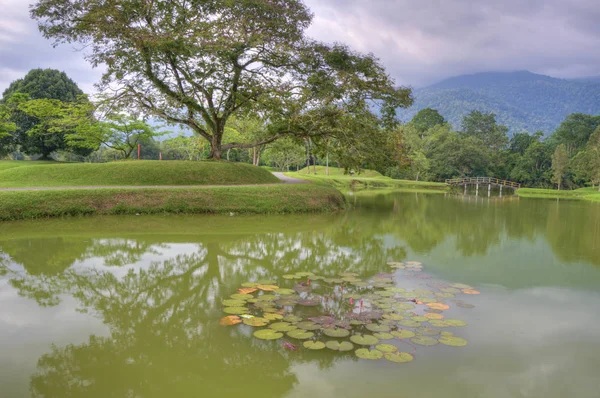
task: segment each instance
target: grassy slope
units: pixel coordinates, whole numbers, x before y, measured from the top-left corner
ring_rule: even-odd
[[[551,199],[555,198],[575,200],[583,200],[600,202],[600,193],[597,188],[586,188],[575,190],[561,190],[563,191],[544,189],[522,188],[517,191],[517,196],[525,198],[546,198]]]
[[[252,214],[275,213],[303,213],[341,210],[345,205],[345,199],[340,192],[330,187],[312,185],[292,185],[241,187],[218,187],[175,189],[92,189],[16,192],[0,192],[0,220],[12,220],[67,216],[123,214],[190,213],[204,213],[213,214],[234,212]]]
[[[310,169],[311,174],[307,174],[307,170],[303,169],[298,172],[291,172],[285,174],[291,177],[305,179],[317,183],[330,185],[342,190],[355,189],[364,189],[379,188],[430,191],[442,192],[447,188],[446,184],[441,183],[403,180],[396,180],[386,177],[375,171],[371,170],[365,170],[359,175],[355,174],[355,176],[345,175],[342,169],[331,167],[329,176],[325,175],[325,167],[321,166],[317,166],[317,175],[313,174],[313,166]]]
[[[279,180],[266,170],[246,164],[222,162],[146,161],[133,161],[96,164],[80,163],[46,163],[21,161],[17,162],[3,161],[0,165],[0,187],[30,187],[75,186],[99,186],[122,185],[140,186],[149,185],[231,185],[279,183]]]

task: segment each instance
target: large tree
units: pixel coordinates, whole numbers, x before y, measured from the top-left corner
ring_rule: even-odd
[[[497,150],[503,149],[507,145],[508,141],[507,134],[508,130],[507,126],[499,125],[496,120],[496,115],[492,113],[484,113],[477,110],[473,111],[463,118],[462,127],[462,133],[467,136],[480,140],[488,149]]]
[[[418,112],[413,118],[410,123],[412,125],[420,132],[423,133],[438,125],[442,125],[446,123],[446,121],[442,115],[436,110],[431,108],[425,108]]]
[[[320,131],[307,130],[298,124],[308,110],[333,107],[350,113],[369,109],[369,100],[378,103],[384,121],[394,121],[396,108],[409,106],[412,101],[410,89],[394,87],[394,83],[374,56],[355,53],[343,45],[328,45],[316,42],[305,36],[312,19],[311,11],[299,0],[191,0],[183,1],[161,0],[39,0],[32,8],[31,13],[45,37],[55,40],[55,44],[75,42],[85,44],[90,51],[86,58],[94,65],[106,65],[106,70],[99,85],[100,89],[114,88],[117,102],[190,128],[211,143],[211,158],[220,158],[223,151],[234,148],[247,148],[267,143],[290,134],[313,136],[326,134]],[[278,129],[272,129],[270,136],[258,142],[248,143],[222,142],[228,118],[254,112],[271,121],[284,120],[290,123],[277,123]]]
[[[2,103],[8,104],[11,100],[22,103],[28,100],[33,101],[29,107],[31,109],[43,107],[47,110],[50,105],[60,102],[69,103],[75,102],[83,93],[76,84],[63,72],[51,69],[33,69],[24,78],[14,81],[3,93]],[[60,132],[52,132],[45,129],[46,124],[32,113],[26,113],[21,106],[12,110],[11,121],[17,126],[12,139],[15,145],[19,145],[22,152],[32,155],[40,154],[47,159],[53,151],[64,150],[68,149],[64,138],[64,134]]]

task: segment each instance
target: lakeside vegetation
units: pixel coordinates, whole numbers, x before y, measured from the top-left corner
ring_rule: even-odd
[[[515,192],[519,197],[526,198],[560,199],[577,200],[582,200],[596,202],[600,202],[600,192],[595,188],[583,188],[575,190],[562,191],[545,189],[525,188],[521,188]]]
[[[0,221],[38,218],[93,215],[182,213],[191,214],[252,214],[305,213],[342,210],[345,206],[344,196],[334,188],[312,184],[302,185],[282,185],[276,186],[210,187],[202,188],[140,189],[73,189],[42,191],[10,191],[0,192]]]

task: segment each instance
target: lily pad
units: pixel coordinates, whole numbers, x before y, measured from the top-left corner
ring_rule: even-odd
[[[350,337],[350,339],[353,343],[360,345],[368,346],[375,345],[379,343],[379,339],[371,335],[354,335]]]
[[[350,334],[349,330],[338,328],[328,328],[323,330],[323,333],[328,336],[331,337],[343,338],[349,336]]]
[[[303,343],[303,345],[304,347],[311,350],[320,350],[325,348],[325,343],[318,341],[307,341]]]
[[[429,319],[424,316],[416,315],[418,316],[412,316],[411,319],[412,321],[423,322],[427,322]]]
[[[223,311],[228,314],[239,315],[243,314],[247,314],[249,312],[248,308],[242,307],[225,307]]]
[[[292,289],[284,288],[280,288],[275,291],[278,295],[295,295],[296,293],[297,292]]]
[[[414,337],[416,335],[413,331],[400,329],[401,330],[393,331],[390,333],[395,337],[399,339],[405,339]]]
[[[298,316],[292,315],[288,315],[283,318],[283,321],[290,323],[296,323],[302,321],[302,318]]]
[[[318,330],[322,328],[322,326],[313,322],[309,321],[302,321],[304,322],[299,322],[295,324],[299,329],[310,331]]]
[[[450,325],[448,326],[457,327],[462,327],[467,325],[468,324],[464,321],[456,319],[447,319],[444,321]]]
[[[254,282],[246,282],[241,284],[242,287],[251,288],[256,288],[259,284],[260,283]]]
[[[381,351],[374,349],[376,350],[370,350],[366,348],[362,348],[355,351],[355,355],[361,359],[376,360],[382,359],[384,355]]]
[[[387,297],[392,297],[396,294],[394,292],[388,291],[381,291],[374,293],[377,294],[378,296]]]
[[[454,294],[450,293],[441,293],[437,292],[439,293],[435,293],[435,297],[436,296],[440,298],[446,298],[446,299],[450,298],[454,298],[455,296]]]
[[[402,293],[406,292],[406,289],[397,287],[386,287],[385,290],[388,291],[396,293]]]
[[[366,324],[366,329],[373,332],[388,332],[392,329],[390,327],[386,325],[372,324],[368,324],[367,326]]]
[[[433,326],[443,328],[452,326],[445,320],[430,320],[429,323]]]
[[[288,331],[287,335],[292,338],[300,340],[306,340],[312,338],[314,335],[314,333],[299,329]]]
[[[269,322],[269,320],[264,318],[254,317],[255,318],[244,319],[243,322],[246,325],[254,327],[261,327],[266,326]]]
[[[388,344],[377,344],[375,348],[380,351],[384,353],[392,353],[398,351],[398,347],[394,346],[396,345]]]
[[[334,340],[326,342],[326,347],[329,349],[336,351],[345,352],[350,351],[354,349],[354,345],[352,343],[345,341],[343,342],[333,341]]]
[[[260,284],[262,285],[258,285],[257,288],[263,291],[275,291],[279,289],[279,287],[275,285],[269,284]]]
[[[434,303],[439,301],[435,299],[430,297],[423,297],[418,300],[422,303]]]
[[[314,273],[310,272],[297,272],[296,275],[302,278],[307,277],[309,277],[315,275]]]
[[[419,334],[425,336],[436,336],[441,334],[441,330],[436,328],[428,327],[421,327],[423,328],[419,328],[415,331]]]
[[[450,288],[441,288],[440,291],[444,293],[458,294],[461,293],[461,290],[456,288],[448,287]]]
[[[410,362],[414,360],[414,356],[409,353],[403,352],[394,352],[390,353],[385,353],[384,355],[385,359],[391,362],[398,363],[405,363]]]
[[[266,313],[262,316],[266,319],[272,321],[276,320],[280,320],[284,318],[283,315],[275,313]]]
[[[248,294],[253,293],[257,291],[257,288],[241,288],[237,291],[241,294]]]
[[[266,340],[274,340],[279,339],[283,337],[283,333],[270,329],[264,329],[256,331],[253,334],[255,338]]]
[[[459,337],[453,336],[444,336],[440,338],[439,342],[445,345],[456,347],[466,346],[468,344],[467,340],[464,339]]]
[[[465,294],[472,295],[479,295],[480,293],[479,291],[472,289],[465,289],[461,291]]]
[[[409,340],[415,344],[426,346],[432,346],[436,345],[440,342],[439,341],[431,337],[427,336],[416,336],[412,338]]]
[[[458,303],[457,302],[457,306],[461,308],[471,309],[475,307],[474,305],[462,302]]]
[[[440,334],[441,337],[450,337],[454,335],[452,332],[444,331],[443,330]]]
[[[231,316],[227,316],[221,319],[219,323],[223,326],[230,326],[238,324],[242,322],[241,318],[237,316],[233,315],[229,315]]]
[[[270,325],[269,328],[270,328],[277,331],[286,332],[291,331],[298,328],[296,326],[290,323],[284,322],[278,322]]]
[[[440,320],[444,319],[444,316],[440,314],[434,313],[427,313],[423,316],[431,320]]]
[[[350,323],[351,325],[356,326],[365,325],[369,323],[366,321],[365,321],[354,319],[355,320],[351,320]]]
[[[246,301],[240,300],[228,299],[230,300],[223,300],[222,303],[224,306],[229,307],[242,307],[246,305],[247,304]]]
[[[282,278],[287,280],[300,279],[301,277],[296,275],[290,274],[286,274],[288,275],[283,275]]]
[[[398,322],[398,324],[402,326],[407,327],[415,328],[421,326],[421,324],[420,322],[409,319],[405,319]]]
[[[234,294],[230,296],[231,299],[238,300],[242,300],[244,301],[255,298],[251,295],[247,294],[243,294],[237,293],[239,294]]]
[[[260,295],[262,296],[258,296],[257,299],[259,301],[275,301],[279,299],[279,297],[275,295]]]
[[[458,289],[472,289],[472,287],[468,285],[459,283],[455,283],[450,285],[451,286]]]
[[[446,304],[440,303],[431,303],[427,304],[427,306],[433,309],[442,310],[446,310],[450,308],[451,307]]]
[[[394,338],[394,335],[390,333],[380,332],[382,333],[374,333],[373,335],[377,338],[381,340],[390,340]]]

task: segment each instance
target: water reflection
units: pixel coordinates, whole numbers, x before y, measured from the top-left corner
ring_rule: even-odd
[[[63,312],[79,311],[78,324],[91,324],[92,331],[66,341],[49,341],[31,374],[29,390],[34,397],[161,397],[178,395],[271,397],[334,396],[362,397],[374,391],[385,396],[398,393],[398,368],[369,368],[350,355],[285,351],[280,345],[255,340],[241,329],[225,329],[217,324],[222,315],[220,301],[245,281],[309,270],[325,276],[347,271],[357,272],[365,278],[388,270],[384,263],[409,257],[426,262],[432,272],[450,280],[483,286],[487,290],[468,321],[475,326],[467,337],[471,344],[465,351],[437,350],[435,355],[424,350],[424,359],[404,370],[402,393],[418,395],[440,393],[451,396],[565,396],[576,391],[582,397],[598,385],[590,371],[598,364],[598,349],[591,331],[600,326],[578,303],[587,303],[591,309],[600,304],[597,288],[600,283],[600,260],[600,206],[571,202],[509,200],[470,202],[452,197],[406,194],[357,197],[354,211],[334,216],[214,218],[206,217],[122,218],[90,219],[7,224],[0,235],[0,278],[27,303],[37,302],[40,315],[55,308]],[[568,373],[577,385],[555,383],[561,373]],[[32,333],[25,324],[18,327],[5,323],[6,328]],[[437,383],[429,383],[432,374],[446,375]]]

